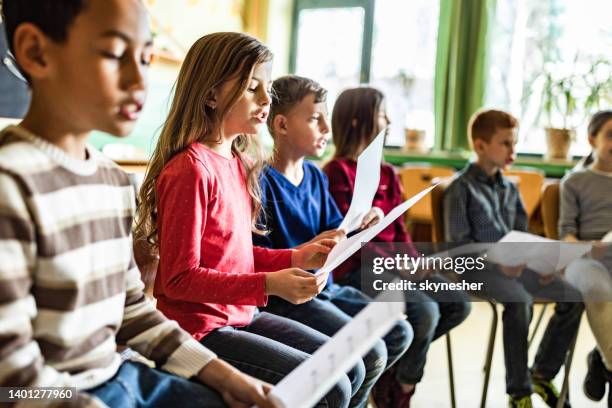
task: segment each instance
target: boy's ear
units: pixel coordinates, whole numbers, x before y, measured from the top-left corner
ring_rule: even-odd
[[[22,23],[17,28],[13,37],[14,51],[14,56],[20,67],[27,75],[33,78],[41,78],[47,76],[51,68],[49,52],[52,44],[45,34],[37,27],[33,24],[29,23]]]
[[[484,148],[486,143],[483,139],[479,138],[476,138],[473,142],[474,151],[477,153],[481,153],[482,152]]]
[[[207,106],[212,109],[216,109],[217,107],[217,94],[216,90],[212,90],[206,98],[206,103],[205,101],[206,106]]]
[[[277,114],[274,118],[274,119],[272,123],[272,128],[275,134],[284,135],[286,135],[288,130],[287,119],[286,115],[281,114]]]
[[[589,134],[588,137],[589,142],[590,146],[594,149],[596,148],[596,137],[593,135]]]

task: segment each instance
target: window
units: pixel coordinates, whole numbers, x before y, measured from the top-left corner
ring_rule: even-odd
[[[591,89],[589,81],[611,78],[612,31],[608,18],[612,12],[612,3],[608,0],[497,0],[496,20],[493,25],[489,75],[486,99],[487,106],[497,107],[510,111],[520,119],[521,125],[519,137],[518,152],[543,153],[545,149],[544,127],[550,125],[557,127],[566,126],[576,128],[577,138],[570,151],[572,155],[584,155],[590,151],[585,129],[591,112],[587,112],[582,102]],[[543,114],[541,107],[545,84],[543,74],[549,71],[555,80],[573,75],[571,89],[578,102],[575,113],[571,115],[562,115],[553,112],[550,118]],[[588,73],[594,62],[603,60],[594,76]]]
[[[365,1],[345,0],[335,1],[297,0],[294,18],[294,48],[290,66],[293,73],[315,79],[329,91],[328,104],[331,109],[338,94],[344,89],[357,86],[361,83],[368,83],[384,92],[386,97],[386,107],[391,121],[390,134],[387,141],[388,145],[404,145],[404,127],[422,129],[426,131],[428,145],[433,145],[434,133],[434,87],[435,61],[439,8],[438,2],[429,0],[395,0]]]
[[[404,128],[423,129],[426,133],[426,145],[430,147],[434,145],[434,82],[439,10],[439,1],[423,0],[384,0],[375,2],[374,39],[372,53],[371,84],[383,91],[386,96],[387,111],[391,120],[390,133],[387,141],[387,145],[404,145]]]

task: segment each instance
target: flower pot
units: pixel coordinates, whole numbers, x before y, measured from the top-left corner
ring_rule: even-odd
[[[404,151],[409,152],[414,152],[423,153],[428,150],[425,146],[425,138],[426,134],[425,130],[405,128],[405,140]]]
[[[545,159],[555,159],[568,160],[569,150],[572,141],[575,137],[575,131],[571,129],[545,128],[547,148]]]

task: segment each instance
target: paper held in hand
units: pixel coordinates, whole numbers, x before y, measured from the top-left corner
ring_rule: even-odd
[[[376,341],[382,337],[400,320],[404,318],[405,303],[403,293],[399,291],[383,292],[358,314],[310,357],[296,368],[273,388],[270,393],[270,397],[275,404],[281,408],[308,408],[314,406],[333,386],[373,345]]]
[[[392,209],[379,223],[348,238],[339,242],[328,255],[325,264],[314,274],[318,276],[329,273],[339,266],[343,262],[360,249],[362,244],[371,240],[394,221],[433,189],[437,184],[424,190]]]
[[[357,168],[354,189],[349,209],[339,227],[348,233],[358,229],[365,214],[371,209],[373,200],[379,185],[380,179],[380,167],[382,159],[385,135],[385,129],[383,129],[360,155],[357,160]]]
[[[592,247],[591,243],[560,242],[532,234],[518,231],[511,231],[500,240],[498,245],[494,245],[487,253],[488,260],[506,266],[511,266],[526,265],[526,267],[542,275],[548,275],[556,273],[567,266],[570,262],[583,256],[591,251]]]

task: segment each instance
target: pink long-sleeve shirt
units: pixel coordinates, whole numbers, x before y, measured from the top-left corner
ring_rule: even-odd
[[[175,320],[198,340],[214,329],[226,326],[240,327],[250,324],[256,306],[266,305],[267,301],[265,290],[265,276],[262,272],[280,270],[291,266],[291,250],[271,250],[253,246],[251,235],[251,199],[247,191],[245,170],[239,158],[228,159],[198,143],[193,143],[184,151],[176,155],[162,170],[157,183],[158,230],[160,258],[154,291],[158,307],[166,316]]]

